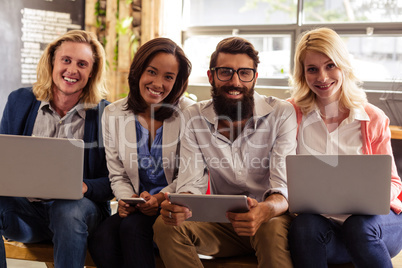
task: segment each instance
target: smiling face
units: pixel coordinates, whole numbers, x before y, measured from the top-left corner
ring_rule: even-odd
[[[305,57],[304,64],[304,68],[305,78],[307,83],[309,87],[316,95],[318,101],[324,104],[328,104],[339,100],[341,92],[341,88],[343,83],[343,77],[342,72],[329,57],[321,53],[313,51],[307,51]]]
[[[153,58],[148,64],[145,69],[140,78],[139,85],[140,89],[140,93],[142,97],[148,105],[161,103],[169,94],[171,92],[176,80],[179,70],[179,63],[175,56],[171,54],[165,53],[157,53]]]
[[[93,58],[93,53],[90,45],[85,43],[68,42],[64,42],[55,50],[52,75],[53,81],[53,94],[79,98],[82,91],[87,84],[89,79],[91,76],[92,68],[94,63]]]
[[[217,78],[216,71],[212,72],[209,69],[208,74],[207,72],[210,84],[216,88],[219,92],[218,93],[228,99],[239,100],[243,99],[244,95],[249,91],[253,90],[258,74],[257,72],[253,81],[248,82],[244,82],[240,80],[237,73],[234,73],[231,80],[222,82]],[[215,67],[227,67],[236,70],[240,68],[254,68],[254,63],[252,59],[246,54],[237,54],[219,53]]]
[[[237,73],[234,73],[231,80],[225,81],[220,81],[217,76],[216,71],[211,72],[209,69],[208,73],[209,81],[212,86],[212,94],[214,109],[217,114],[221,116],[225,116],[236,122],[249,118],[252,114],[254,106],[254,100],[253,96],[255,83],[259,73],[255,73],[255,78],[249,82],[244,82],[240,80]],[[219,53],[217,58],[216,67],[223,67],[232,68],[237,71],[240,68],[254,68],[254,61],[246,54],[237,54]]]

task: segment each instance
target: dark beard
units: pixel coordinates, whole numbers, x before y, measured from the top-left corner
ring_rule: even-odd
[[[224,86],[217,88],[214,83],[212,86],[212,95],[214,110],[218,116],[223,116],[227,117],[234,122],[239,121],[250,118],[252,115],[254,107],[254,97],[253,99],[254,91],[254,86],[248,90],[247,87],[240,87]],[[226,98],[224,95],[220,94],[220,92],[227,92],[231,90],[237,90],[243,94],[243,98],[239,100],[231,99]]]

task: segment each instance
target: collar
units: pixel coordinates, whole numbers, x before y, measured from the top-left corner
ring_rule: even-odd
[[[348,120],[354,121],[352,120],[366,121],[370,121],[370,119],[368,115],[363,107],[360,107],[356,108],[352,108],[348,118]]]
[[[346,118],[345,122],[347,123],[351,123],[355,120],[360,121],[370,121],[370,119],[363,107],[358,107],[356,108],[352,108],[350,111],[348,118]],[[310,114],[316,114],[317,118],[321,118],[318,107],[316,105],[314,109],[311,113],[310,111]]]
[[[85,119],[86,115],[86,111],[82,102],[83,101],[79,101],[73,108],[72,107],[65,116],[67,116],[77,112],[80,117],[84,119]],[[50,102],[46,101],[41,101],[41,103],[39,107],[39,110],[46,112],[56,113],[56,112],[50,104]]]

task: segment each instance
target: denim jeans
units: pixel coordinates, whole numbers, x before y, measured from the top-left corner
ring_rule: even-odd
[[[34,243],[44,241],[52,241],[54,245],[54,256],[55,266],[60,268],[69,267],[83,268],[87,249],[87,237],[95,228],[102,219],[101,211],[95,203],[85,197],[79,200],[56,200],[44,202],[29,202],[26,198],[18,197],[0,197],[0,233],[5,237],[17,241],[25,243]],[[0,268],[6,268],[4,241],[0,241]]]
[[[355,267],[373,267],[392,268],[391,258],[397,255],[402,248],[402,214],[398,215],[392,211],[387,215],[355,215],[351,216],[341,225],[334,222],[320,215],[310,214],[301,214],[294,219],[289,230],[289,243],[292,259],[295,267],[327,267],[327,263],[338,264],[352,262]]]
[[[117,213],[103,221],[89,240],[89,250],[94,261],[97,267],[102,268],[113,268],[117,267],[132,268],[138,267],[141,268],[150,268],[155,267],[155,260],[154,253],[156,247],[153,242],[153,225],[158,215],[152,216],[145,215],[139,212],[135,212],[122,219]]]

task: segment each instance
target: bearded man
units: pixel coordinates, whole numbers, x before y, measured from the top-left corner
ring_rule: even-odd
[[[166,267],[203,267],[198,254],[220,257],[226,257],[251,254],[257,255],[259,267],[292,267],[288,249],[287,234],[291,218],[288,213],[286,173],[285,166],[285,155],[295,154],[297,125],[294,109],[285,101],[272,97],[261,96],[253,90],[258,76],[257,69],[259,61],[258,53],[250,42],[240,37],[232,37],[222,40],[217,46],[215,52],[211,55],[210,68],[207,73],[212,89],[212,100],[200,102],[188,108],[184,113],[186,124],[180,150],[180,165],[177,181],[176,193],[206,194],[209,176],[211,194],[246,195],[250,212],[242,213],[228,212],[226,216],[231,223],[200,222],[184,221],[192,216],[188,208],[172,204],[167,200],[162,203],[161,215],[154,224],[154,238]]]

